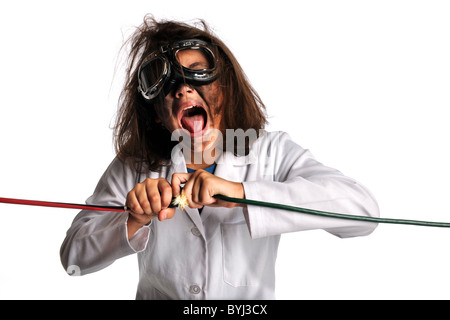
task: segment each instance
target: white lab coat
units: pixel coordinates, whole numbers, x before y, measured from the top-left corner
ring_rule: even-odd
[[[253,206],[245,208],[237,207],[232,209],[205,207],[200,216],[198,210],[187,208],[185,213],[178,209],[174,218],[161,222],[155,219],[147,226],[142,227],[131,239],[127,239],[126,223],[129,213],[81,211],[75,218],[61,247],[61,261],[66,270],[77,270],[81,275],[94,272],[106,267],[121,257],[137,253],[140,273],[136,299],[273,299],[275,288],[275,262],[281,233],[315,229],[323,229],[339,237],[367,236],[377,227],[375,223],[321,217],[293,212]],[[238,157],[226,152],[217,163],[215,175],[231,181],[243,182],[246,198],[306,207],[319,210],[369,216],[378,216],[378,206],[371,194],[360,184],[336,170],[325,166],[315,160],[311,153],[293,142],[285,132],[265,132],[252,146],[252,151],[248,157]],[[108,168],[100,180],[93,195],[87,200],[87,204],[112,205],[124,205],[127,193],[135,186],[137,174],[129,164],[115,159]],[[165,177],[170,183],[173,172],[187,172],[182,152],[173,152],[173,165],[161,168],[160,172],[147,172],[139,179]]]

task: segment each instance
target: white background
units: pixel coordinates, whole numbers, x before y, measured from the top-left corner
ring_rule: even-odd
[[[366,185],[378,199],[382,216],[409,219],[450,221],[449,191],[450,167],[448,108],[450,104],[450,5],[448,1],[220,1],[60,1],[28,1],[0,2],[0,197],[82,203],[90,196],[101,175],[114,156],[111,131],[124,69],[119,50],[124,40],[149,12],[156,17],[181,20],[205,19],[236,55],[252,83],[266,104],[270,120],[269,130],[284,130],[325,164],[336,168]],[[450,230],[411,226],[381,225],[368,237],[341,240],[320,230],[283,235],[277,262],[277,299],[450,299]],[[130,256],[97,273],[81,277],[68,277],[59,262],[59,248],[77,210],[31,207],[0,204],[0,299],[134,299],[138,277],[136,256]]]

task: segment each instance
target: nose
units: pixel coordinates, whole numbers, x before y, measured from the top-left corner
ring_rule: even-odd
[[[174,92],[174,96],[179,99],[184,97],[187,96],[188,93],[193,93],[194,89],[189,85],[185,83],[180,83],[177,87]]]

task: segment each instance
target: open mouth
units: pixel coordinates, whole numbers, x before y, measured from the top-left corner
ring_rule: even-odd
[[[195,134],[201,132],[206,128],[207,122],[207,112],[202,106],[198,105],[192,105],[185,108],[180,111],[179,119],[179,123],[182,128],[188,131],[192,134]]]

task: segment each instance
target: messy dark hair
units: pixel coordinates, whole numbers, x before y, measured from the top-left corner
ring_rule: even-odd
[[[128,67],[126,71],[126,81],[119,100],[119,107],[114,128],[114,140],[115,148],[118,158],[124,161],[131,158],[134,164],[145,163],[149,170],[156,171],[162,166],[170,164],[172,148],[179,142],[171,140],[171,132],[158,121],[157,111],[154,105],[147,103],[138,90],[138,69],[144,58],[162,46],[180,40],[197,38],[208,42],[217,48],[219,59],[219,76],[217,81],[223,97],[222,102],[217,111],[222,114],[221,130],[229,129],[256,130],[263,129],[266,123],[265,107],[260,98],[247,79],[240,65],[234,56],[221,40],[214,36],[205,22],[200,20],[193,26],[189,24],[175,21],[157,21],[151,16],[146,16],[142,25],[138,27],[125,44],[129,46]]]

